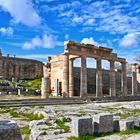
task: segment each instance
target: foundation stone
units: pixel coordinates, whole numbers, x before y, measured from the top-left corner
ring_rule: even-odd
[[[79,136],[85,135],[88,134],[93,134],[93,127],[92,123],[93,121],[91,120],[94,120],[90,117],[75,117],[77,118],[73,118],[72,123],[72,133],[73,135],[78,137]]]
[[[111,132],[113,131],[113,115],[109,114],[100,114],[95,116],[94,117],[94,133]]]

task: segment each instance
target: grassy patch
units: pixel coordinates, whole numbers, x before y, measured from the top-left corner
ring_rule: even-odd
[[[42,115],[38,116],[38,114],[35,114],[32,113],[28,114],[21,114],[25,119],[30,121],[35,120],[39,120],[44,118],[44,116]]]
[[[40,90],[41,86],[41,78],[37,78],[33,80],[26,80],[21,83],[26,89],[33,90]]]
[[[30,130],[28,125],[20,128],[20,133],[23,135],[25,135],[25,139],[23,140],[29,140]]]
[[[11,116],[17,118],[17,117],[22,118],[29,121],[35,120],[39,120],[44,118],[44,116],[43,115],[39,115],[38,117],[38,114],[28,113],[30,114],[19,113],[15,111],[14,111],[12,108],[9,112]]]
[[[70,131],[70,127],[64,124],[66,123],[63,118],[62,120],[58,119],[57,118],[56,122],[58,130],[59,129],[63,129],[65,133],[69,132]]]
[[[19,114],[19,113],[16,112],[12,110],[9,111],[11,112],[9,112],[11,116],[16,118],[21,116]]]
[[[20,133],[23,134],[30,134],[30,130],[28,125],[20,128]]]

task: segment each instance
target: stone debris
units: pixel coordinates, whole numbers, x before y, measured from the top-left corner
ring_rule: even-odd
[[[12,120],[1,120],[0,123],[0,140],[22,140],[22,136],[21,136],[19,128],[16,122]]]

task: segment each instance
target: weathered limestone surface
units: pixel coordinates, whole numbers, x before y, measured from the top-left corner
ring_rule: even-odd
[[[15,121],[7,120],[4,120],[0,121],[0,140],[22,140],[21,134],[20,133],[19,128],[16,122]]]
[[[89,134],[93,134],[93,127],[92,123],[93,121],[91,117],[75,117],[77,118],[73,118],[72,123],[72,133],[73,135],[78,137],[79,136]]]
[[[131,130],[129,129],[134,129],[134,120],[120,120],[119,123],[120,127],[120,131]]]
[[[109,114],[98,114],[100,115],[95,115],[94,118],[94,133],[108,132],[112,132],[113,130],[113,115]]]

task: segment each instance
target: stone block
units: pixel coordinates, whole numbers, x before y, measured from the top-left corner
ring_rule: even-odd
[[[15,121],[7,120],[1,120],[0,123],[0,140],[22,140],[22,139],[19,128],[16,122]]]
[[[113,131],[116,132],[120,131],[120,129],[119,120],[114,120],[113,123]]]
[[[140,126],[140,117],[131,117],[127,119],[129,120],[133,120],[134,122],[134,126]]]
[[[93,119],[90,117],[75,117],[77,118],[73,118],[72,121],[72,134],[77,137],[80,136],[88,134],[93,134],[93,123],[92,125]]]
[[[111,132],[113,131],[113,115],[109,114],[99,114],[95,116],[94,117],[94,133]]]
[[[119,123],[120,127],[120,131],[131,130],[129,129],[134,129],[134,120],[120,120]]]

